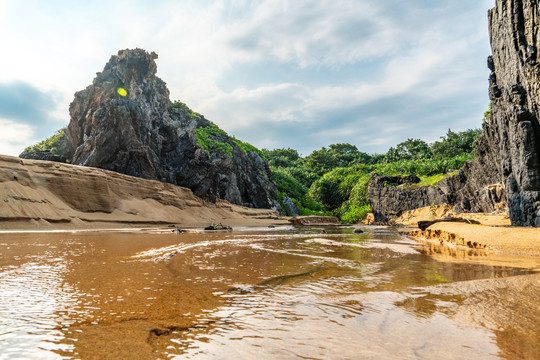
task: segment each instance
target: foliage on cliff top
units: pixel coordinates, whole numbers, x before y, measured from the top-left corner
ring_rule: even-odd
[[[247,155],[250,152],[254,152],[258,154],[261,158],[266,160],[266,158],[263,152],[254,146],[246,142],[237,139],[233,136],[232,135],[231,140],[239,147],[243,154]]]
[[[27,153],[43,151],[49,151],[53,154],[58,155],[64,153],[64,149],[67,145],[67,140],[66,133],[67,127],[58,130],[55,134],[48,138],[32,146],[28,147],[24,149],[23,153]]]
[[[211,151],[228,155],[232,160],[233,154],[233,143],[237,146],[244,155],[246,155],[251,152],[257,153],[261,158],[265,159],[264,153],[252,145],[237,139],[233,136],[230,136],[216,125],[211,122],[208,126],[196,128],[195,133],[198,145],[209,154]],[[190,114],[195,114],[200,116],[196,113],[191,112]]]
[[[195,130],[196,140],[197,138],[197,144],[205,151],[209,154],[213,152],[225,154],[232,158],[233,149],[231,145],[228,143],[220,140],[229,138],[227,134],[216,125],[212,123],[205,127],[200,127]]]

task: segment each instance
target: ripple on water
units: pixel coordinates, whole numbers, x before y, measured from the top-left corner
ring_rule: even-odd
[[[345,358],[386,359],[407,358],[497,358],[498,349],[493,335],[484,329],[459,326],[443,314],[435,313],[428,317],[417,316],[396,304],[407,296],[393,292],[378,293],[374,296],[363,294],[349,295],[345,297],[327,295],[328,284],[321,285],[317,283],[301,284],[291,288],[269,289],[257,293],[245,294],[229,297],[228,305],[220,308],[212,314],[207,314],[198,320],[206,325],[203,331],[196,327],[170,336],[171,350],[181,354],[171,358],[186,359],[225,358],[245,359],[304,358],[316,359]],[[304,295],[305,291],[312,291],[311,295]]]
[[[14,358],[23,359],[56,359],[61,357],[52,351],[66,351],[72,349],[72,345],[59,344],[64,337],[61,329],[67,327],[71,323],[68,313],[70,306],[76,303],[76,299],[73,295],[72,289],[66,289],[62,279],[62,273],[65,269],[65,265],[60,261],[56,263],[49,262],[41,263],[32,262],[25,263],[18,267],[12,267],[0,273],[0,359],[10,359]],[[65,318],[60,316],[61,311],[65,314]]]

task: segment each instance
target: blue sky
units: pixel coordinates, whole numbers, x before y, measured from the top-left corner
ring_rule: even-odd
[[[428,142],[436,141],[450,128],[456,131],[479,127],[488,104],[486,57],[490,54],[486,11],[494,5],[494,0],[338,0],[324,1],[285,0],[125,1],[0,0],[0,67],[0,154],[18,155],[25,147],[48,137],[69,122],[68,108],[75,92],[85,88],[117,50],[137,47],[158,53],[158,74],[167,84],[173,100],[181,100],[231,134],[260,148],[294,147],[303,155],[332,143],[348,142],[369,153],[380,153],[408,138],[421,138]]]

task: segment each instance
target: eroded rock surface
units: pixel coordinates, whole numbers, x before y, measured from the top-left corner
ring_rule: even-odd
[[[498,174],[507,189],[509,214],[513,225],[540,227],[540,130],[538,105],[540,101],[540,65],[538,61],[538,51],[540,44],[540,29],[539,4],[537,0],[497,0],[496,5],[489,13],[489,24],[492,52],[493,56],[488,59],[488,65],[491,70],[489,92],[493,107],[484,126],[484,131],[479,140],[481,144],[485,144],[485,154],[476,154],[480,160],[484,159],[494,164]]]
[[[504,211],[506,207],[506,194],[504,188],[501,184],[494,184],[477,188],[477,183],[469,179],[475,179],[470,173],[471,164],[467,164],[463,169],[432,186],[418,187],[414,186],[421,180],[414,175],[405,177],[397,176],[380,176],[376,174],[371,174],[368,193],[375,221],[382,222],[401,216],[404,211],[439,205],[452,205],[454,212],[475,212],[488,213],[500,211]]]
[[[540,64],[538,60],[538,50],[540,46],[540,12],[538,0],[497,0],[496,5],[489,13],[489,24],[492,52],[487,64],[491,72],[489,79],[489,93],[492,103],[490,112],[483,125],[483,132],[476,141],[475,160],[468,162],[458,174],[448,178],[431,188],[419,189],[412,191],[384,185],[384,179],[372,178],[369,191],[371,203],[376,221],[382,221],[398,215],[403,211],[433,204],[452,204],[454,212],[491,212],[499,209],[502,204],[507,206],[512,225],[540,227],[540,128],[539,119],[540,87]]]
[[[142,178],[155,180],[188,187],[198,196],[211,201],[221,198],[235,204],[258,208],[276,208],[275,189],[268,165],[255,148],[229,136],[214,124],[180,102],[171,103],[165,82],[156,76],[157,67],[155,61],[158,55],[139,49],[120,51],[110,59],[102,72],[98,73],[92,84],[85,89],[76,93],[70,108],[71,119],[67,131],[67,136],[73,149],[73,155],[66,156],[73,164],[96,167]]]

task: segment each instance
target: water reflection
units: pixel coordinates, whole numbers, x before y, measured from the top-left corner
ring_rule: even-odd
[[[136,352],[140,358],[328,358],[490,358],[498,356],[499,349],[495,333],[487,328],[463,324],[452,317],[468,300],[468,296],[437,290],[433,287],[467,280],[503,277],[530,273],[529,269],[474,261],[470,258],[490,258],[485,254],[454,256],[431,244],[420,244],[385,228],[375,228],[363,234],[352,234],[352,229],[337,228],[322,234],[318,228],[298,232],[289,229],[268,231],[207,234],[144,234],[114,233],[1,235],[0,244],[0,358],[125,358]]]
[[[19,243],[3,244],[3,254],[0,275],[0,358],[39,359],[54,359],[60,357],[51,351],[59,350],[66,351],[73,349],[73,345],[62,343],[64,339],[64,332],[72,323],[71,313],[73,306],[78,302],[78,293],[71,284],[66,283],[62,280],[68,264],[65,258],[56,256],[54,248],[40,248],[40,243]],[[27,252],[19,250],[27,248]]]

